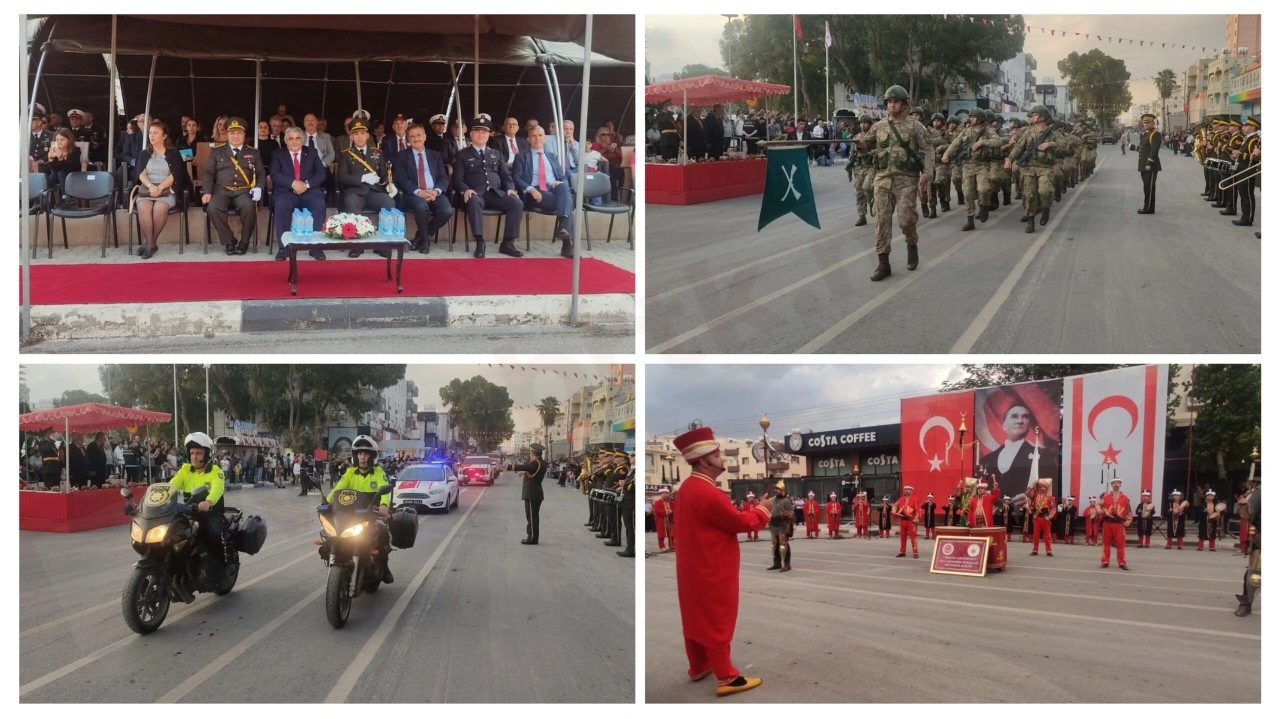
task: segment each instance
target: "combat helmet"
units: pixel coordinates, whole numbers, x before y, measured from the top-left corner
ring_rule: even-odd
[[[948,121],[942,113],[938,112],[933,114],[931,118],[931,122],[940,120],[944,122]]]
[[[910,97],[906,89],[900,85],[893,85],[888,88],[884,95],[884,100],[894,100],[909,101]]]
[[[1047,122],[1052,120],[1052,115],[1050,110],[1045,105],[1041,104],[1032,107],[1028,113],[1028,117],[1033,114],[1040,115],[1041,121],[1045,121]]]
[[[875,124],[875,119],[871,114],[867,113],[863,113],[858,119],[858,122],[861,123],[866,122],[864,123]]]
[[[908,114],[913,115],[917,115],[918,119],[922,119],[924,115],[924,110],[920,107],[912,107]]]

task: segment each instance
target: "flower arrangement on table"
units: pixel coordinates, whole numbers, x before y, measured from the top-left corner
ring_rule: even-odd
[[[365,239],[376,235],[376,227],[363,215],[351,213],[340,213],[327,218],[323,228],[324,235],[332,239],[343,240]]]

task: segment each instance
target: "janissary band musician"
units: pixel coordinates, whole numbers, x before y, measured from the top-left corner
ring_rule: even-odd
[[[773,564],[766,569],[787,572],[791,570],[791,549],[789,540],[793,537],[795,517],[793,501],[787,496],[785,480],[778,480],[775,484],[770,513],[770,529]]]
[[[985,478],[976,482],[974,495],[970,502],[966,519],[967,526],[971,528],[995,527],[994,512],[995,502],[1001,497],[998,481],[989,486]]]
[[[842,514],[842,506],[835,492],[831,492],[825,507],[827,522],[828,538],[833,539],[840,539],[840,522]]]
[[[892,532],[892,516],[891,518],[892,507],[889,495],[883,496],[879,509],[880,514],[878,520],[879,538],[887,538],[891,536]]]
[[[1158,510],[1152,499],[1151,490],[1143,490],[1141,494],[1141,500],[1134,514],[1137,527],[1138,541],[1137,548],[1149,548],[1154,529],[1154,525]]]
[[[1075,525],[1079,511],[1075,505],[1075,497],[1069,496],[1064,499],[1063,503],[1059,508],[1059,527],[1061,531],[1060,536],[1064,544],[1074,545]]]
[[[744,501],[744,509],[757,507],[761,504],[753,492],[748,492],[748,493]],[[747,533],[748,541],[759,541],[759,530],[749,531]]]
[[[918,558],[916,521],[920,513],[919,501],[914,496],[914,491],[912,485],[905,485],[903,489],[904,495],[898,499],[893,508],[893,515],[899,519],[900,550],[896,557],[905,557],[908,538],[911,545],[913,557]]]
[[[674,539],[670,519],[671,515],[668,503],[670,499],[670,490],[666,487],[662,487],[659,491],[659,497],[653,501],[653,506],[652,510],[659,549],[660,554],[674,549]],[[671,539],[669,549],[667,544],[669,536]]]
[[[1099,544],[1101,527],[1101,510],[1097,503],[1097,497],[1091,496],[1088,499],[1088,506],[1084,509],[1083,513],[1086,537],[1085,542],[1085,546],[1095,546]]]
[[[936,516],[935,514],[937,506],[932,493],[928,493],[925,501],[921,506],[921,519],[925,532],[925,540],[935,538],[936,534]]]
[[[869,532],[869,526],[870,506],[866,491],[860,491],[853,502],[852,511],[856,531],[856,535],[868,540],[870,539]]]
[[[772,503],[767,499],[759,506],[737,510],[715,483],[715,478],[724,472],[724,463],[711,427],[700,427],[675,438],[674,445],[693,469],[680,488],[681,520],[675,527],[677,539],[682,551],[676,553],[676,579],[683,634],[689,666],[687,673],[690,680],[696,682],[713,673],[717,676],[717,697],[754,689],[763,679],[743,677],[732,663],[730,649],[738,615],[739,600],[740,552],[737,534],[744,532],[757,532],[769,523]]]
[[[1242,543],[1246,546],[1248,553],[1248,563],[1244,577],[1242,593],[1235,596],[1239,603],[1235,613],[1239,617],[1248,616],[1252,611],[1252,606],[1261,583],[1261,509],[1262,505],[1260,484],[1261,480],[1260,468],[1257,464],[1255,455],[1255,461],[1250,480],[1252,488],[1248,495],[1249,523],[1242,525],[1239,531]]]
[[[820,504],[816,497],[815,492],[809,491],[804,504],[804,511],[806,530],[806,538],[810,539],[819,537],[820,533],[819,524],[819,517],[820,513],[819,508]]]
[[[1033,486],[1028,488],[1027,512],[1032,522],[1032,541],[1033,545],[1031,556],[1038,555],[1040,540],[1044,540],[1047,557],[1053,557],[1051,524],[1056,512],[1056,504],[1051,491],[1052,480],[1048,478],[1039,478]]]
[[[1121,492],[1122,480],[1114,477],[1110,482],[1110,491],[1102,497],[1100,504],[1102,519],[1102,542],[1101,569],[1109,566],[1111,548],[1115,547],[1119,569],[1128,570],[1125,558],[1126,528],[1132,523],[1133,513],[1127,496]]]
[[[1176,489],[1171,492],[1166,545],[1166,549],[1173,548],[1175,540],[1178,551],[1182,549],[1186,529],[1185,525],[1188,502],[1182,499],[1182,492]]]
[[[1226,509],[1225,504],[1219,505],[1216,501],[1216,492],[1211,488],[1206,491],[1204,504],[1198,511],[1198,532],[1197,551],[1203,551],[1207,540],[1210,552],[1216,552],[1216,540],[1218,523],[1222,514]]]

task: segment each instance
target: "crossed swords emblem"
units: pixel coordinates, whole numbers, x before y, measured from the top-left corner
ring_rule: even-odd
[[[794,178],[799,168],[794,164],[790,166],[790,173],[787,168],[780,168],[788,183],[787,187],[780,199],[786,202],[792,194],[797,201],[802,197],[794,185]]]

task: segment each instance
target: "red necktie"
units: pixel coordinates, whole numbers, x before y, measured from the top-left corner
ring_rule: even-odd
[[[538,156],[539,167],[538,180],[538,186],[539,190],[545,192],[547,189],[547,180],[545,155],[539,151]]]
[[[299,156],[296,152],[293,155],[293,161],[295,177],[295,181],[301,181],[301,174]]]
[[[518,151],[516,145],[514,138],[509,138],[510,154],[514,158]]]
[[[423,155],[420,152],[416,154],[418,159],[417,168],[417,175],[418,187],[423,190],[430,189],[426,187],[426,179],[423,159]]]

